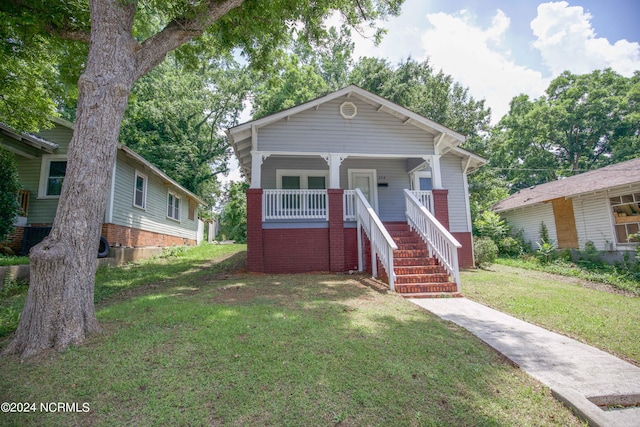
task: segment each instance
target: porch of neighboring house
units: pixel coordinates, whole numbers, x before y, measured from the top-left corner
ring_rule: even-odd
[[[409,297],[460,296],[459,268],[473,266],[470,237],[461,232],[455,237],[449,231],[449,213],[448,190],[442,188],[437,156],[424,156],[418,159],[354,159],[344,168],[346,155],[324,155],[325,169],[318,169],[318,163],[312,164],[309,158],[292,160],[274,155],[265,175],[260,167],[270,156],[260,152],[259,161],[254,161],[251,176],[251,187],[247,192],[247,217],[248,267],[250,271],[272,273],[292,273],[318,271],[346,272],[351,271],[365,271],[389,284],[390,289]],[[385,182],[383,165],[399,160],[413,170],[402,170],[404,181]],[[292,163],[308,168],[303,171],[277,167]],[[363,169],[362,165],[375,165],[377,160],[379,169]],[[385,190],[386,197],[378,197],[378,188]],[[464,247],[456,237],[463,239]],[[390,210],[389,203],[396,205]]]

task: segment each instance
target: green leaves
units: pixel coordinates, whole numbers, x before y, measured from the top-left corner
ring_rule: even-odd
[[[532,101],[525,94],[512,98],[510,112],[498,123],[491,140],[491,165],[504,168],[503,176],[508,180],[513,191],[604,166],[612,163],[637,157],[639,151],[638,132],[640,125],[638,119],[640,112],[638,74],[631,78],[621,76],[610,69],[605,69],[582,75],[565,72],[551,82],[544,96]]]

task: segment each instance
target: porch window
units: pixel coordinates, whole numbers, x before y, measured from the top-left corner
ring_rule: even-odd
[[[62,187],[66,173],[67,161],[66,156],[43,156],[41,166],[40,184],[39,186],[38,197],[43,198],[57,198],[60,196]]]
[[[315,190],[322,190],[327,188],[326,185],[328,172],[323,171],[281,170],[276,170],[278,189],[289,190],[300,190],[304,189]],[[281,208],[285,210],[296,210],[301,208],[301,194],[287,194],[282,196],[282,201]],[[324,196],[319,194],[307,194],[306,206],[313,206],[317,209],[326,209],[326,200]]]
[[[181,198],[173,192],[168,192],[167,213],[167,217],[174,220],[180,221],[181,202]]]
[[[618,243],[638,242],[640,239],[628,237],[637,233],[640,231],[640,193],[635,193],[610,198],[610,202],[612,209],[615,224],[616,238]]]

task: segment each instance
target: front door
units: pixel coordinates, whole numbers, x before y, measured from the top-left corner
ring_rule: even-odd
[[[378,212],[377,193],[377,187],[376,170],[357,170],[349,170],[349,189],[360,189],[376,213]]]

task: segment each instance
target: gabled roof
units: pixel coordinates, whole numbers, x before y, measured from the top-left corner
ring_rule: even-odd
[[[458,147],[467,137],[455,131],[422,116],[410,110],[355,85],[350,85],[341,89],[291,108],[278,112],[262,118],[250,121],[228,129],[227,134],[236,155],[245,174],[250,174],[251,160],[247,148],[239,149],[239,143],[247,144],[247,139],[251,137],[254,130],[264,127],[283,119],[287,119],[292,116],[318,107],[322,104],[332,101],[341,97],[354,98],[365,102],[373,106],[378,110],[396,117],[407,125],[412,125],[430,133],[438,136],[438,144],[442,145],[442,153],[452,151],[461,157],[471,159],[471,169],[476,168],[487,162],[480,157]]]
[[[640,184],[640,158],[630,160],[591,171],[539,185],[521,190],[496,204],[492,209],[496,212],[501,212],[549,201],[560,197],[569,198],[610,190],[617,190],[633,184]]]
[[[59,145],[36,135],[29,133],[18,133],[12,128],[5,124],[0,122],[0,132],[8,136],[17,141],[25,144],[43,152],[50,154],[59,147]],[[17,152],[17,154],[23,155],[26,157],[34,157],[24,152]],[[10,150],[14,152],[18,150]]]
[[[339,90],[282,111],[230,128],[228,133],[232,139],[242,139],[248,135],[252,127],[259,128],[288,117],[310,109],[344,96],[354,96],[378,108],[403,120],[408,123],[424,129],[434,133],[441,133],[450,136],[458,142],[457,145],[465,141],[465,136],[394,103],[357,86],[352,84]]]

